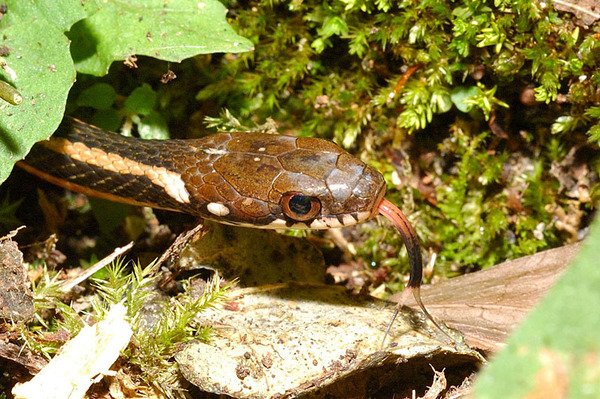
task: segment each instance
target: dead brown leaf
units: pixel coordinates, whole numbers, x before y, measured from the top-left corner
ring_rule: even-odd
[[[579,0],[575,1],[555,0],[552,3],[556,10],[567,12],[574,14],[577,19],[577,23],[581,26],[587,27],[600,19],[600,2],[596,0]]]
[[[454,278],[435,285],[422,287],[422,297],[431,314],[440,320],[463,333],[468,344],[482,350],[494,352],[500,349],[508,336],[542,297],[566,268],[570,261],[580,249],[581,244],[572,244],[515,260],[506,262],[486,270]],[[409,299],[406,304],[412,307],[417,305]]]
[[[15,242],[9,238],[4,240],[0,240],[0,319],[15,321],[28,321],[33,315],[33,296],[27,274],[27,272],[23,265],[23,256]]]

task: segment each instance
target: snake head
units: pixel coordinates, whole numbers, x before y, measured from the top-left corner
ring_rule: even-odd
[[[354,225],[369,219],[377,214],[377,207],[385,192],[385,181],[379,172],[330,142],[318,139],[300,138],[295,142],[298,148],[294,151],[279,157],[284,170],[274,181],[271,192],[272,201],[278,205],[271,208],[279,215],[275,222],[293,228],[324,229]]]
[[[203,216],[224,223],[264,228],[323,229],[353,225],[374,217],[385,192],[385,181],[379,172],[348,153],[333,143],[322,139],[304,138],[258,133],[226,133],[215,136],[209,148],[197,148],[209,156],[213,171],[204,174],[192,196],[199,197],[198,205],[203,208],[197,212]]]

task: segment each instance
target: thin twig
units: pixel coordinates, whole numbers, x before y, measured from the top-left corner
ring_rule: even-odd
[[[11,239],[16,236],[21,229],[25,228],[25,226],[20,226],[10,232],[4,236],[0,237],[0,242],[3,241],[10,239]]]
[[[72,279],[66,281],[62,284],[61,291],[65,293],[69,292],[75,286],[86,280],[96,272],[111,263],[115,259],[130,250],[133,246],[133,242],[130,243],[122,247],[116,249],[110,254],[95,264],[91,268],[86,269],[84,273]]]

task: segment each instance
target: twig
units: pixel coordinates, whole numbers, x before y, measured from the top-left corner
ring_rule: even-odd
[[[21,226],[17,228],[9,232],[9,233],[4,236],[0,237],[0,241],[11,239],[16,236],[21,229],[25,228],[25,226]]]
[[[111,263],[114,259],[130,250],[133,246],[133,242],[130,243],[122,247],[116,249],[110,254],[98,262],[90,268],[86,269],[84,273],[70,280],[66,281],[62,284],[61,291],[65,293],[69,292],[72,288],[89,278],[92,275],[99,270]]]
[[[397,82],[392,92],[388,96],[387,103],[391,102],[403,89],[406,84],[410,78],[417,70],[421,68],[421,64],[417,64],[409,67],[406,71],[400,78]]]
[[[180,234],[164,253],[161,256],[156,263],[155,266],[157,268],[164,262],[168,260],[174,261],[180,255],[182,250],[190,241],[195,240],[200,238],[195,235],[201,232],[204,227],[205,226],[201,223],[195,226],[195,227]]]

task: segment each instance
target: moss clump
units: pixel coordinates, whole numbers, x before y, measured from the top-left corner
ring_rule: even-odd
[[[124,367],[132,379],[131,383],[138,391],[148,395],[160,394],[168,398],[185,397],[177,365],[173,358],[179,346],[192,340],[208,341],[212,331],[211,327],[197,324],[194,320],[199,313],[222,302],[231,284],[222,284],[218,275],[207,282],[200,294],[190,287],[190,281],[183,281],[184,291],[175,297],[168,297],[156,288],[159,276],[155,262],[143,268],[139,263],[128,264],[118,259],[105,269],[103,279],[93,279],[92,294],[77,301],[87,314],[84,318],[70,306],[65,303],[68,294],[64,292],[57,273],[33,266],[39,276],[33,287],[35,311],[35,319],[27,325],[19,325],[14,328],[19,332],[22,343],[34,352],[49,358],[58,351],[65,341],[74,337],[89,320],[99,321],[105,318],[112,305],[122,303],[127,310],[127,319],[133,331],[132,341],[125,350],[124,357],[128,364]]]

